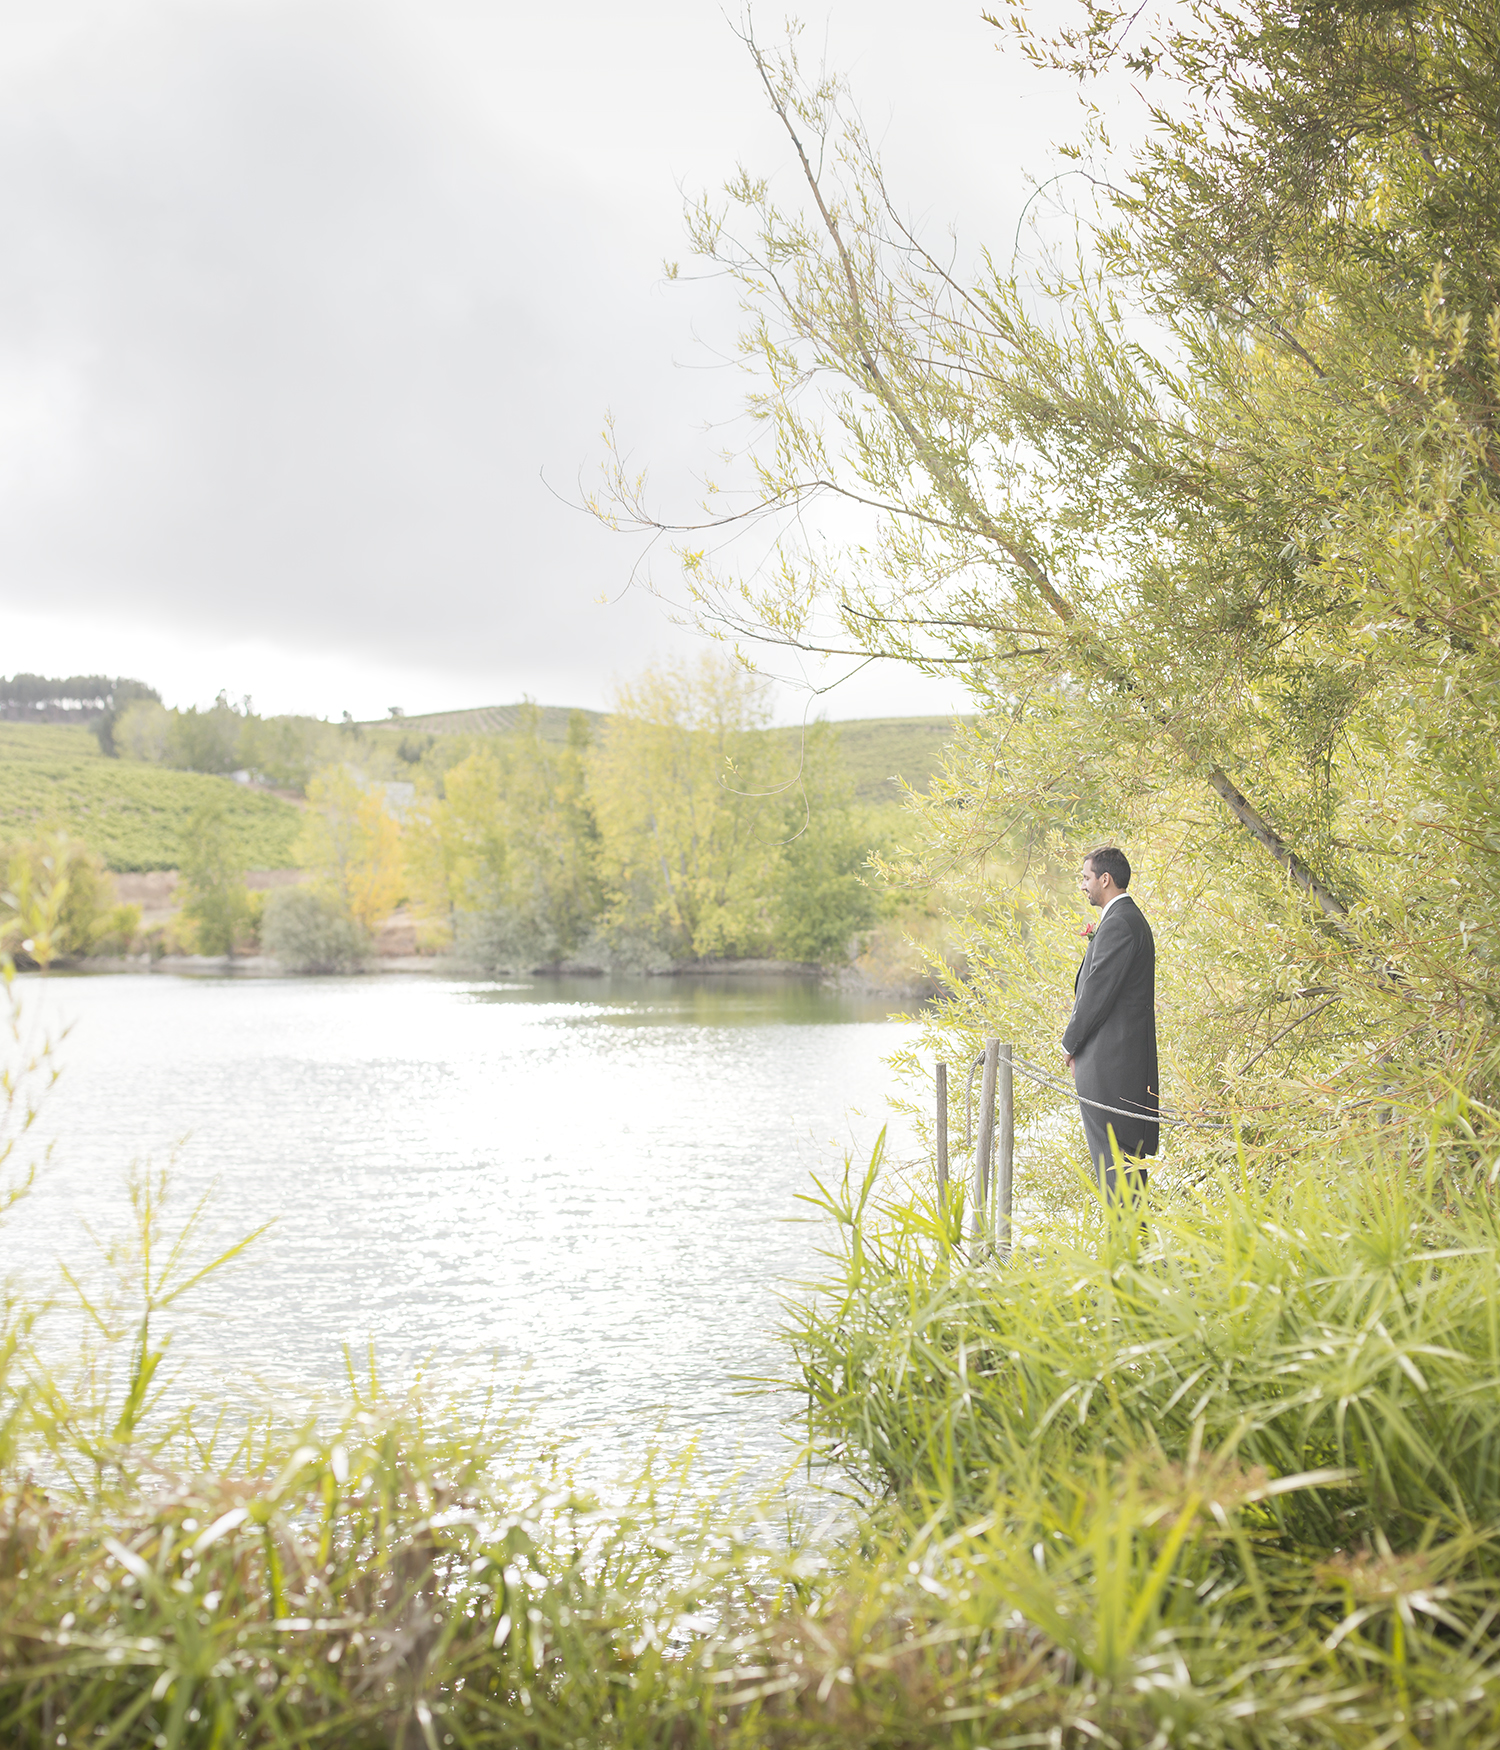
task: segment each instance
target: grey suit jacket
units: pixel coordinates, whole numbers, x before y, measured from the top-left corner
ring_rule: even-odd
[[[1075,1085],[1080,1096],[1142,1114],[1139,1119],[1097,1112],[1099,1122],[1113,1125],[1122,1153],[1156,1155],[1159,1145],[1159,1078],[1155,1016],[1155,946],[1150,927],[1132,898],[1124,893],[1110,906],[1089,942],[1075,984],[1075,1005],[1062,1042],[1064,1051],[1075,1057]]]

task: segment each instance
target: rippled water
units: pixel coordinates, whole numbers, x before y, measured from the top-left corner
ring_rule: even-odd
[[[249,1256],[197,1292],[174,1354],[196,1378],[209,1367],[243,1386],[257,1378],[294,1393],[338,1382],[344,1342],[373,1342],[387,1372],[407,1375],[426,1358],[467,1378],[492,1356],[503,1389],[519,1378],[544,1425],[617,1456],[638,1449],[658,1427],[672,1443],[696,1430],[711,1469],[780,1450],[779,1404],[741,1395],[735,1376],[777,1372],[776,1291],[814,1268],[819,1231],[793,1222],[810,1172],[868,1152],[888,1114],[884,1060],[909,1030],[884,1009],[782,981],[542,980],[481,986],[421,976],[289,981],[122,976],[22,981],[28,1019],[73,1025],[40,1129],[57,1144],[37,1191],[5,1230],[4,1249],[32,1275],[80,1254],[79,1216],[110,1233],[124,1225],[123,1172],[132,1157],[169,1160],[185,1203],[216,1180],[216,1227],[224,1235],[279,1218]],[[890,1120],[896,1153],[907,1145],[899,1120]]]

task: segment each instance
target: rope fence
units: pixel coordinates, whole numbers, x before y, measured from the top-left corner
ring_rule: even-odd
[[[1013,1075],[1017,1072],[1038,1085],[1066,1095],[1084,1105],[1109,1114],[1195,1130],[1220,1131],[1231,1128],[1226,1122],[1114,1106],[1079,1094],[1076,1088],[1014,1054],[1013,1047],[989,1038],[984,1051],[968,1067],[965,1090],[964,1150],[974,1147],[973,1096],[975,1074],[984,1069],[979,1130],[975,1151],[973,1241],[976,1247],[988,1242],[1004,1257],[1009,1255],[1011,1238],[1015,1115]],[[936,1066],[937,1102],[937,1168],[940,1192],[945,1192],[949,1179],[947,1119],[948,1065],[944,1061]],[[992,1180],[996,1206],[991,1229],[990,1207]]]

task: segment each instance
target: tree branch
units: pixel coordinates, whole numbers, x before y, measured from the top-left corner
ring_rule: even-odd
[[[1279,1041],[1296,1028],[1301,1026],[1341,999],[1341,993],[1335,993],[1317,1006],[1296,1018],[1278,1031],[1262,1049],[1258,1051],[1242,1065],[1238,1073],[1242,1076],[1268,1053]]]
[[[753,36],[745,37],[773,109],[791,141],[823,225],[831,241],[848,293],[853,319],[852,339],[862,373],[868,384],[905,436],[931,478],[985,538],[995,545],[1025,572],[1051,609],[1066,626],[1075,618],[1075,609],[1053,586],[1042,563],[1031,553],[1011,542],[973,497],[964,481],[923,435],[887,381],[875,355],[856,270],[835,215],[826,203],[819,179],[789,113],[788,103],[777,91],[764,57]]]
[[[1252,806],[1222,770],[1216,767],[1207,774],[1208,782],[1224,801],[1234,816],[1286,871],[1301,890],[1316,902],[1326,918],[1342,931],[1348,915],[1348,906],[1317,878],[1307,866]]]

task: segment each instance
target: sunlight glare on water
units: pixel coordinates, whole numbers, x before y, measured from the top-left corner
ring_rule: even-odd
[[[441,1377],[492,1375],[504,1392],[518,1381],[545,1428],[626,1457],[660,1430],[670,1445],[697,1431],[711,1468],[780,1452],[782,1403],[742,1395],[735,1376],[777,1374],[785,1365],[774,1337],[778,1290],[815,1269],[820,1230],[794,1221],[810,1171],[838,1172],[846,1150],[862,1162],[888,1120],[893,1154],[910,1153],[910,1136],[885,1106],[892,1079],[883,1061],[910,1033],[888,1008],[782,980],[530,980],[485,985],[389,974],[362,979],[292,980],[123,976],[22,981],[27,1020],[72,1025],[40,1127],[57,1145],[35,1193],[6,1230],[6,1249],[32,1273],[80,1256],[80,1216],[108,1234],[124,1226],[124,1173],[132,1158],[170,1161],[182,1209],[215,1182],[215,1232],[226,1237],[277,1217],[253,1252],[196,1291],[173,1353],[195,1389],[207,1370],[245,1391],[258,1379],[292,1396],[339,1383],[343,1344],[374,1341],[383,1370],[399,1380],[429,1358]]]

